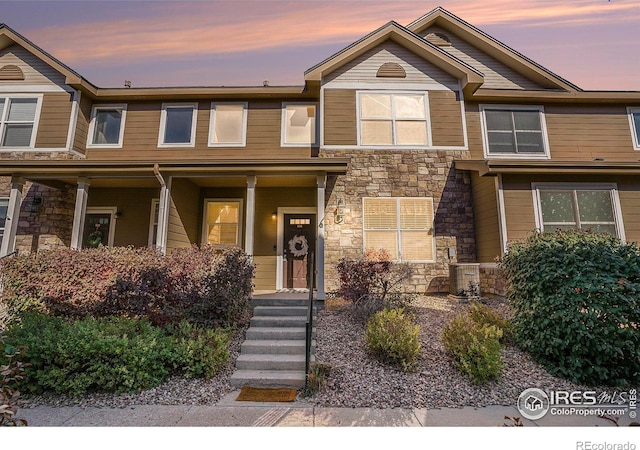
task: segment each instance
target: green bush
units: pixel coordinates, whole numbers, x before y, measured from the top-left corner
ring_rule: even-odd
[[[21,385],[34,392],[45,390],[76,395],[92,391],[115,392],[135,391],[156,386],[168,376],[174,361],[174,347],[172,339],[166,335],[162,329],[154,327],[145,319],[138,320],[122,318],[95,319],[89,318],[73,321],[37,313],[30,313],[23,316],[20,324],[14,324],[9,330],[6,343],[26,346],[28,363],[32,364],[25,368],[26,376]]]
[[[502,336],[502,330],[496,326],[478,322],[472,319],[472,315],[469,311],[454,318],[445,324],[441,338],[446,351],[452,356],[458,370],[467,375],[474,384],[482,384],[498,378],[502,371],[503,363],[501,357],[501,349],[500,340]]]
[[[468,313],[471,320],[480,325],[494,326],[502,332],[500,340],[502,342],[509,341],[511,338],[513,330],[513,326],[510,320],[502,315],[500,312],[486,305],[476,301],[471,301],[470,308]]]
[[[626,244],[608,234],[571,231],[563,231],[555,233],[535,233],[524,242],[512,245],[501,263],[507,282],[507,292],[514,314],[514,339],[519,346],[527,351],[553,374],[581,383],[593,385],[612,385],[637,384],[640,379],[640,250],[636,244]]]
[[[409,371],[415,368],[421,345],[418,337],[420,329],[400,307],[399,309],[383,310],[371,316],[367,323],[367,328],[365,332],[365,339],[368,351],[384,362],[389,362],[399,365],[404,371]]]
[[[227,362],[229,358],[230,330],[199,328],[183,320],[179,325],[170,327],[167,332],[173,337],[175,343],[174,352],[174,366],[178,372],[188,377],[202,377],[209,378],[216,374]]]

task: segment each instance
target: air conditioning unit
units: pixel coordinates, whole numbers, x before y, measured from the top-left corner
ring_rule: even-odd
[[[480,281],[479,270],[479,263],[451,263],[449,266],[449,291],[450,295],[458,297],[462,291],[468,291],[471,283],[479,288]]]

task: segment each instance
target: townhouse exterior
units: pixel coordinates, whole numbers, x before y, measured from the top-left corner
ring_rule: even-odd
[[[339,286],[335,266],[342,256],[360,256],[368,249],[385,249],[394,260],[411,263],[416,272],[406,289],[417,292],[448,291],[449,263],[479,263],[483,292],[500,294],[503,289],[495,264],[512,240],[524,238],[534,230],[577,228],[608,232],[628,241],[640,241],[640,92],[584,91],[445,10],[439,7],[405,27],[392,21],[304,72],[304,86],[129,88],[99,88],[6,25],[0,25],[0,224],[3,228],[0,255],[66,246],[78,249],[95,245],[155,247],[162,252],[194,244],[242,247],[257,262],[256,291],[305,288],[309,251],[315,251],[318,299]]]

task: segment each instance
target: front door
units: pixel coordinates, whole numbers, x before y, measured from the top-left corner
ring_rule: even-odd
[[[283,287],[296,289],[308,287],[308,277],[309,271],[314,269],[309,267],[310,263],[310,253],[315,251],[316,239],[315,226],[315,214],[284,214],[284,240],[283,245],[284,267],[283,274],[284,278]]]
[[[113,246],[114,216],[115,208],[87,208],[87,212],[85,218],[82,247],[85,248],[95,248],[101,246]]]

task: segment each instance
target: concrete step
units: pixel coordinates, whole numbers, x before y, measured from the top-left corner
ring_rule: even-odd
[[[299,339],[304,340],[306,339],[306,327],[251,327],[247,330],[245,340],[295,340]],[[312,337],[315,337],[315,326],[312,332]]]
[[[253,316],[302,316],[306,317],[308,312],[308,306],[256,306],[253,311]],[[314,308],[314,313],[316,312],[316,308]]]
[[[237,369],[230,378],[230,384],[235,387],[249,386],[256,387],[277,387],[302,388],[305,384],[306,376],[303,370],[295,370],[291,371],[285,370],[251,370]]]
[[[306,327],[306,317],[302,316],[252,316],[250,323],[250,327]]]
[[[309,301],[308,297],[306,298],[293,299],[279,298],[254,298],[250,300],[250,306],[254,307],[261,306],[307,306]]]
[[[305,340],[246,340],[241,346],[241,354],[290,354],[305,355],[306,351],[306,345]],[[316,344],[314,339],[311,346],[311,351],[314,352]]]
[[[238,358],[236,364],[236,370],[300,370],[304,371],[305,367],[305,355],[303,354],[298,355],[276,354],[267,355],[261,354],[241,354]]]

